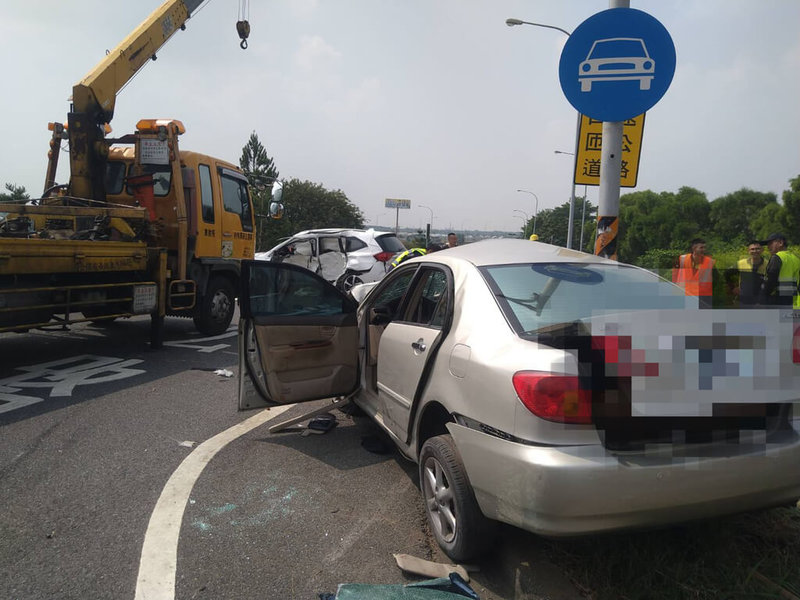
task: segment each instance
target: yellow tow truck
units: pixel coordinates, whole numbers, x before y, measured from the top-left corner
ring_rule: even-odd
[[[254,212],[247,179],[237,166],[212,157],[179,149],[178,137],[186,130],[180,120],[140,119],[134,133],[116,138],[107,137],[117,92],[189,18],[203,0],[167,0],[96,66],[73,88],[72,103],[66,124],[50,123],[52,135],[43,197],[22,203],[0,203],[0,333],[87,321],[109,322],[117,318],[149,313],[151,317],[151,347],[162,346],[164,315],[192,317],[199,332],[214,336],[227,330],[233,314],[241,258],[252,258],[255,250]],[[70,181],[62,186],[55,182],[60,144],[65,138],[69,141]],[[281,183],[274,182],[271,215],[280,216]],[[237,25],[244,49],[250,25],[241,20]]]

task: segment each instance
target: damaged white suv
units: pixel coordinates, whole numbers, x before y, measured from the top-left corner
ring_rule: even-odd
[[[256,253],[255,259],[294,264],[313,271],[346,293],[355,285],[378,281],[388,272],[391,262],[396,255],[407,250],[393,232],[387,231],[331,228],[302,231],[285,240],[267,252]]]

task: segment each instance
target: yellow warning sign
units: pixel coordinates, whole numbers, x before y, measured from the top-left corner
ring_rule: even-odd
[[[581,115],[581,121],[575,175],[575,185],[599,185],[602,137],[602,122],[592,119],[585,115]],[[645,112],[638,116],[624,122],[623,131],[620,187],[635,187],[637,183],[638,169],[642,144]]]

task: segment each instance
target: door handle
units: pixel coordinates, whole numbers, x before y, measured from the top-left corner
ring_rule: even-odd
[[[422,338],[421,338],[415,342],[412,342],[411,347],[416,351],[420,352],[424,352],[425,351],[427,347]]]

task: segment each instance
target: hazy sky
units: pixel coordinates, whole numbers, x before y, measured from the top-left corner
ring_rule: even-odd
[[[604,0],[250,0],[251,46],[242,52],[235,29],[239,0],[212,0],[188,22],[118,96],[113,125],[115,136],[132,131],[138,118],[181,118],[187,129],[181,146],[237,162],[252,130],[256,132],[284,178],[296,177],[341,190],[364,211],[369,223],[394,224],[394,211],[384,208],[384,198],[410,198],[413,209],[400,212],[400,226],[423,227],[433,209],[434,228],[518,230],[522,224],[513,211],[535,212],[533,196],[515,191],[521,188],[537,194],[539,211],[569,200],[573,157],[553,152],[574,150],[576,113],[564,97],[558,81],[558,60],[566,35],[546,28],[504,25],[508,17],[554,25],[572,32],[585,18],[609,7]],[[637,188],[623,190],[677,191],[680,186],[695,186],[711,200],[744,187],[780,194],[800,171],[800,0],[631,0],[631,7],[648,12],[662,22],[674,39],[677,57],[676,75],[664,98],[648,112]],[[4,138],[0,151],[0,183],[24,185],[33,196],[42,192],[49,136],[47,121],[65,121],[71,87],[161,3],[157,0],[3,0],[0,10],[0,45],[5,85],[0,100]],[[57,181],[66,183],[68,160],[64,154]],[[597,188],[589,188],[589,200],[597,204]]]

